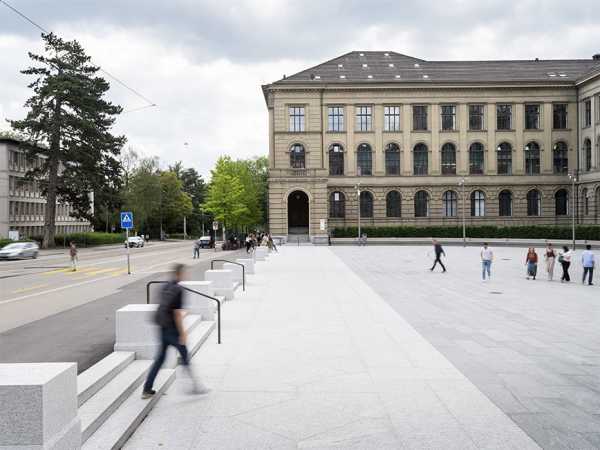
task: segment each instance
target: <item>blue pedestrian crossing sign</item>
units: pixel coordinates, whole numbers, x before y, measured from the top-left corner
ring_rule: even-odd
[[[131,212],[121,212],[120,214],[121,228],[124,229],[132,229],[133,227],[133,213]]]

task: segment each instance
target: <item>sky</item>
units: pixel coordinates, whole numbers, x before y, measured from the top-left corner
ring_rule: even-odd
[[[427,60],[520,59],[554,59],[589,58],[600,51],[600,2],[596,0],[503,0],[370,0],[168,0],[6,0],[42,26],[66,39],[77,39],[96,63],[155,103],[158,107],[132,111],[148,104],[111,79],[110,100],[123,106],[126,112],[118,118],[114,133],[124,134],[128,140],[127,146],[146,156],[158,156],[164,167],[179,160],[209,178],[210,170],[220,155],[244,158],[268,154],[268,117],[261,86],[353,50],[394,51]],[[9,129],[5,119],[18,119],[24,116],[23,104],[30,94],[27,85],[30,80],[19,72],[30,64],[26,53],[41,51],[40,31],[0,3],[0,130]]]

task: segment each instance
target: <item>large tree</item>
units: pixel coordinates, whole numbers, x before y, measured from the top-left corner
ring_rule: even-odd
[[[67,201],[72,204],[76,216],[89,219],[91,215],[91,194],[100,190],[120,175],[119,153],[125,142],[125,137],[115,136],[110,132],[116,117],[123,109],[103,98],[109,89],[109,82],[96,75],[99,68],[90,63],[90,59],[77,41],[65,41],[52,33],[42,35],[45,45],[45,53],[41,56],[29,52],[29,58],[37,64],[21,72],[36,78],[29,86],[33,91],[33,96],[24,104],[28,111],[24,120],[11,121],[12,128],[26,137],[23,148],[31,162],[41,155],[43,163],[27,174],[28,178],[42,180],[42,194],[47,200],[43,241],[43,248],[54,246],[56,207],[57,200]]]

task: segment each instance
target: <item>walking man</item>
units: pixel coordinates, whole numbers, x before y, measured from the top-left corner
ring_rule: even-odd
[[[430,270],[432,272],[438,263],[442,266],[443,272],[446,272],[446,269],[444,265],[441,260],[442,255],[446,256],[445,251],[444,251],[442,246],[437,240],[433,239],[434,250],[435,254],[435,260],[433,265]]]
[[[486,273],[487,271],[488,280],[491,280],[491,265],[493,260],[494,254],[493,256],[493,251],[489,248],[487,243],[484,243],[480,253],[482,264],[482,277],[484,282],[486,279]]]
[[[74,242],[72,240],[70,243],[69,252],[71,264],[72,271],[77,271],[78,251]]]
[[[149,372],[143,388],[142,398],[145,399],[152,397],[157,392],[152,389],[156,377],[165,360],[168,347],[173,345],[180,354],[184,366],[187,370],[192,381],[193,385],[192,393],[199,394],[204,394],[209,391],[201,382],[196,380],[191,369],[186,344],[187,334],[183,326],[183,321],[185,314],[182,303],[183,299],[183,291],[179,283],[184,277],[185,266],[181,264],[174,265],[173,277],[163,289],[161,295],[161,301],[156,313],[155,319],[160,328],[160,348],[155,360]]]
[[[200,241],[199,239],[194,241],[194,248],[193,259],[201,258],[200,257]]]
[[[595,257],[591,249],[591,245],[587,244],[586,246],[586,250],[583,251],[582,256],[583,274],[582,283],[585,284],[586,276],[589,273],[588,282],[589,286],[593,285],[592,281],[593,277],[593,273],[595,264]]]

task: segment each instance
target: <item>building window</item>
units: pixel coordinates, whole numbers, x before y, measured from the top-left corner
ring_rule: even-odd
[[[498,146],[497,151],[497,173],[500,175],[512,175],[512,148],[510,144],[503,142]]]
[[[535,189],[528,191],[526,198],[527,198],[527,216],[541,216],[541,197],[539,191]]]
[[[333,192],[330,196],[330,217],[335,218],[345,218],[345,195],[341,192]]]
[[[384,131],[400,131],[400,106],[384,106]]]
[[[356,106],[356,131],[360,131],[367,132],[372,130],[372,106]]]
[[[553,129],[567,129],[567,104],[553,104]]]
[[[471,216],[476,217],[481,217],[485,216],[485,193],[479,190],[477,190],[472,192],[470,197],[471,203]]]
[[[415,217],[429,217],[429,194],[425,191],[418,191],[415,195],[414,201],[415,213]]]
[[[497,120],[497,130],[512,130],[512,104],[499,104],[496,106]]]
[[[441,105],[441,122],[443,131],[452,131],[456,129],[456,105]]]
[[[368,191],[361,191],[360,196],[360,217],[369,218],[373,218],[373,195]]]
[[[305,150],[302,144],[293,144],[290,150],[290,164],[292,168],[297,169],[305,169]]]
[[[591,116],[592,118],[591,111],[591,104],[592,106],[591,100],[587,99],[584,103],[584,127],[588,127],[591,126]]]
[[[589,215],[589,206],[588,189],[584,188],[581,193],[583,204],[583,212],[585,216]]]
[[[480,143],[476,142],[470,145],[469,152],[469,174],[477,174],[479,175],[484,173],[484,146]]]
[[[499,197],[499,216],[512,216],[512,194],[509,190],[505,190],[500,192]]]
[[[454,191],[445,191],[442,197],[443,209],[443,217],[456,217],[457,213],[457,193]]]
[[[428,147],[424,144],[417,144],[413,150],[413,175],[428,175]]]
[[[540,104],[525,104],[525,129],[530,130],[538,130],[540,127]]]
[[[420,130],[428,130],[427,121],[427,105],[413,105],[413,130],[419,131]]]
[[[344,107],[340,106],[329,106],[328,109],[328,131],[336,132],[340,132],[344,131]]]
[[[590,139],[586,139],[585,138],[583,147],[584,153],[584,167],[585,171],[591,171],[592,169],[592,148]]]
[[[332,144],[329,148],[329,174],[335,176],[344,174],[344,150],[342,146],[338,144]]]
[[[394,190],[389,192],[386,196],[386,217],[401,217],[401,196],[399,192]]]
[[[447,143],[442,146],[441,153],[441,168],[442,174],[447,175],[452,175],[456,174],[456,149],[453,143]]]
[[[568,215],[568,192],[564,189],[559,189],[555,194],[555,214],[559,216]]]
[[[305,132],[305,108],[302,106],[289,106],[289,132]]]
[[[385,149],[385,165],[386,175],[400,175],[400,150],[398,145],[394,143],[389,143]]]
[[[556,174],[568,174],[568,149],[566,143],[559,141],[554,145],[553,150],[553,172]]]
[[[484,129],[484,105],[469,105],[469,130],[474,131],[480,131]]]
[[[528,143],[525,147],[525,171],[527,175],[536,175],[540,173],[540,148],[537,143],[532,141]]]
[[[372,150],[370,144],[359,144],[357,151],[357,176],[367,176],[372,175]]]

